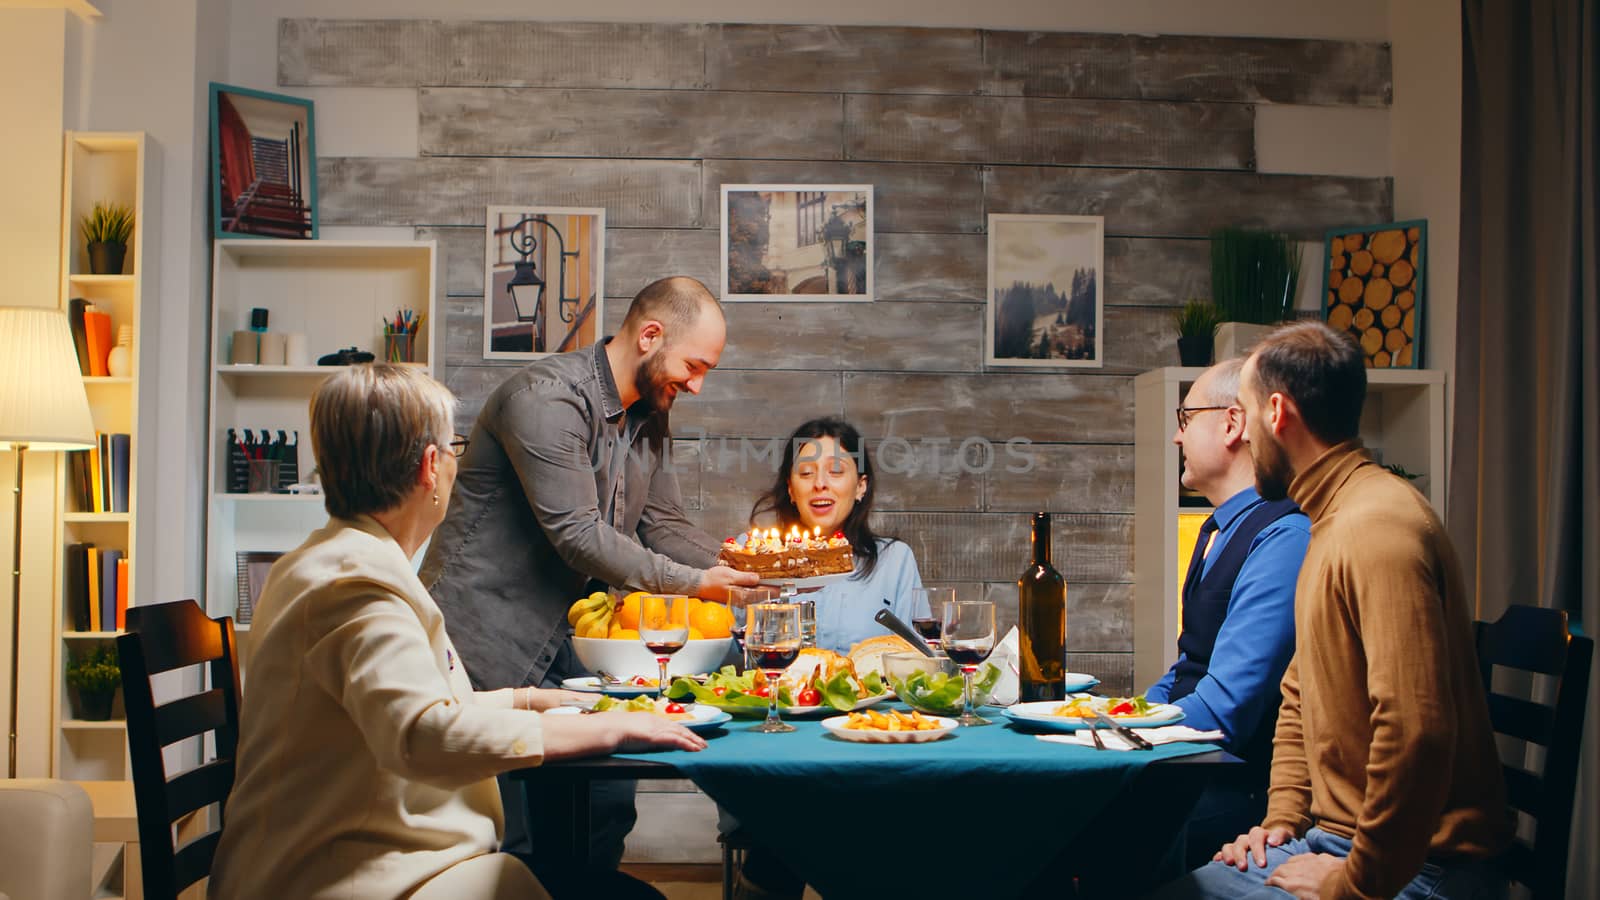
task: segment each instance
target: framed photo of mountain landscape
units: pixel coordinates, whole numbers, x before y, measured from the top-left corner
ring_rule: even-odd
[[[1096,216],[992,214],[988,215],[988,277],[985,362],[990,366],[1081,368],[1103,366],[1103,269],[1104,219]]]
[[[722,207],[721,255],[722,299],[728,301],[824,300],[845,301],[871,301],[874,296],[873,186],[864,184],[724,184],[721,189]]]
[[[210,84],[210,187],[214,238],[250,238],[314,239],[318,236],[316,162],[313,103],[306,99],[214,83]]]
[[[1323,317],[1328,326],[1356,337],[1369,368],[1421,368],[1423,345],[1422,313],[1426,286],[1427,220],[1411,220],[1380,225],[1332,229],[1326,234],[1323,293]]]

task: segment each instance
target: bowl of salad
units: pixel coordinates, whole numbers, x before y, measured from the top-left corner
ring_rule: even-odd
[[[917,711],[941,716],[960,715],[963,703],[963,680],[959,665],[947,657],[928,657],[919,653],[894,652],[883,654],[884,673],[900,700]],[[988,703],[1000,676],[1000,670],[993,664],[986,662],[979,666],[973,678],[972,706],[977,707]]]

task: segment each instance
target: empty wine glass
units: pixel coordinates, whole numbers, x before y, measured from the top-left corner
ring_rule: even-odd
[[[639,625],[639,631],[642,642],[655,655],[659,669],[657,699],[664,697],[667,680],[667,669],[671,656],[684,646],[688,638],[689,599],[681,595],[669,595],[647,594],[641,598]]]
[[[801,646],[800,607],[794,603],[760,603],[748,607],[749,625],[747,634],[748,650],[754,662],[766,675],[769,697],[768,714],[766,720],[751,730],[762,733],[794,732],[794,727],[783,722],[778,717],[777,708],[779,688],[778,679],[782,673],[798,656]]]
[[[729,587],[728,592],[729,597],[728,606],[734,620],[729,632],[735,638],[741,654],[741,671],[747,671],[753,667],[747,650],[746,637],[748,622],[747,610],[750,605],[778,601],[781,589],[774,585],[758,585],[750,587]]]
[[[960,666],[964,680],[963,711],[957,722],[964,726],[988,725],[992,722],[972,713],[972,682],[977,666],[984,661],[993,649],[995,642],[995,615],[993,602],[987,601],[952,601],[944,604],[942,622],[942,641],[945,654]]]

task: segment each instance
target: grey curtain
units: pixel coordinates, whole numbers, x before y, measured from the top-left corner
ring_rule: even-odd
[[[1509,603],[1528,603],[1568,609],[1591,636],[1600,629],[1600,281],[1596,115],[1600,108],[1600,73],[1596,57],[1600,34],[1596,0],[1463,0],[1463,126],[1461,250],[1453,453],[1447,522],[1477,597],[1478,617],[1494,620]],[[1600,677],[1592,674],[1567,892],[1570,897],[1600,897],[1600,748]]]

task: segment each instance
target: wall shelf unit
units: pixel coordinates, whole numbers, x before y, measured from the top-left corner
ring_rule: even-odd
[[[1179,449],[1170,441],[1176,428],[1173,410],[1204,368],[1167,367],[1143,373],[1135,378],[1135,597],[1134,618],[1135,690],[1154,684],[1176,659],[1176,642],[1181,626],[1180,590],[1194,536],[1211,508],[1179,505]],[[1435,370],[1368,369],[1368,393],[1363,409],[1361,436],[1381,463],[1399,465],[1422,476],[1414,482],[1442,518],[1445,500],[1445,373]]]
[[[268,309],[268,332],[305,334],[309,361],[350,346],[382,356],[383,323],[401,308],[425,315],[416,339],[416,365],[436,375],[443,345],[436,346],[436,248],[434,242],[390,242],[230,239],[215,242],[212,297],[211,406],[208,422],[206,608],[210,616],[235,616],[237,630],[248,632],[248,622],[238,622],[238,554],[253,551],[283,552],[293,548],[327,520],[321,495],[229,492],[228,429],[297,433],[294,460],[302,482],[310,480],[313,467],[309,428],[309,399],[318,385],[336,368],[316,365],[260,365],[231,363],[233,333],[249,329],[252,308]]]
[[[60,300],[64,309],[77,297],[110,315],[113,342],[122,326],[132,326],[130,374],[123,376],[84,376],[83,381],[97,432],[129,434],[127,477],[127,512],[99,512],[83,508],[76,495],[66,453],[58,456],[58,483],[62,486],[56,538],[62,564],[56,575],[52,680],[53,776],[67,780],[125,782],[130,776],[120,694],[109,721],[85,721],[77,718],[74,691],[66,682],[65,669],[72,655],[111,645],[118,634],[114,621],[98,623],[96,630],[76,630],[66,571],[68,546],[83,543],[120,551],[127,560],[127,604],[138,604],[137,565],[148,539],[138,529],[141,437],[142,345],[146,321],[143,297],[149,274],[145,237],[153,223],[147,220],[146,199],[154,188],[157,163],[143,133],[66,132],[64,143]],[[133,210],[134,230],[128,246],[122,274],[90,274],[79,222],[99,202],[119,203]]]

